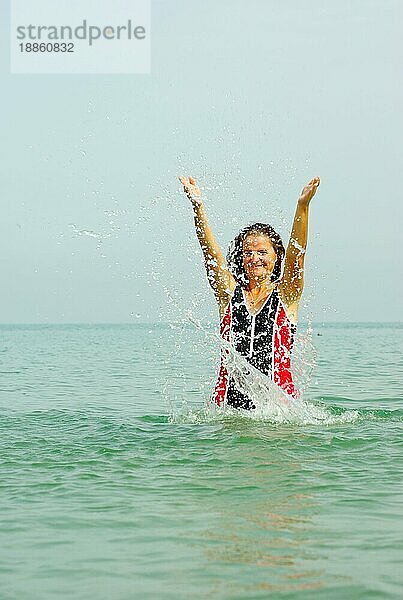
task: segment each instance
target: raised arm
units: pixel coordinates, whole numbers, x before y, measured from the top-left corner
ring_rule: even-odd
[[[207,218],[201,196],[201,192],[193,178],[178,177],[183,185],[186,194],[192,203],[196,233],[203,253],[206,271],[209,283],[212,288],[219,306],[220,316],[223,316],[226,307],[230,299],[235,286],[235,280],[228,270],[226,264],[224,257],[211,229]]]
[[[290,238],[286,251],[283,276],[279,288],[282,299],[288,310],[289,315],[292,320],[296,321],[299,302],[302,294],[304,283],[304,264],[308,235],[308,227],[309,205],[320,183],[320,177],[315,177],[305,186],[298,200],[297,206]]]

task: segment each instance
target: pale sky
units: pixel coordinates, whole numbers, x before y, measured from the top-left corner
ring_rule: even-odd
[[[286,244],[298,195],[305,182],[319,174],[323,182],[311,205],[310,236],[306,262],[306,294],[300,318],[316,321],[401,321],[402,273],[398,243],[401,237],[402,42],[403,3],[398,0],[275,0],[152,0],[152,66],[150,75],[9,75],[8,1],[0,0],[0,104],[3,117],[0,145],[2,249],[0,263],[3,291],[0,297],[1,323],[140,322],[180,318],[188,307],[196,318],[215,320],[216,312],[193,229],[191,209],[177,182],[178,174],[193,174],[204,188],[206,209],[223,251],[242,226],[257,221],[269,222],[279,230]]]

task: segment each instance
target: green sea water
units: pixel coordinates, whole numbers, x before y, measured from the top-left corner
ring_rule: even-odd
[[[0,600],[67,599],[256,599],[260,598],[314,599],[389,599],[402,597],[402,514],[403,328],[400,324],[315,326],[312,339],[318,353],[306,400],[328,416],[321,421],[277,423],[244,415],[216,415],[203,408],[215,378],[219,351],[209,337],[193,326],[132,325],[44,326],[0,326]]]

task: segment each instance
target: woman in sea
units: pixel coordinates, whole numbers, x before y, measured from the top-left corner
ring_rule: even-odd
[[[291,353],[304,281],[304,264],[307,242],[309,205],[320,183],[320,177],[315,177],[304,187],[298,200],[290,238],[286,251],[278,233],[269,224],[257,223],[245,227],[237,236],[231,245],[225,260],[208,222],[199,188],[194,178],[179,177],[185,192],[192,203],[196,233],[203,252],[208,281],[213,290],[218,305],[221,323],[220,330],[221,336],[233,345],[236,351],[240,354],[255,368],[266,375],[292,399],[299,397],[294,385],[291,368]],[[226,404],[234,408],[250,410],[256,408],[252,400],[242,391],[228,372],[222,357],[218,379],[214,392],[213,401],[219,405]]]

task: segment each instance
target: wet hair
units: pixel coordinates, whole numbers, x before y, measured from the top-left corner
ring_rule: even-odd
[[[238,284],[244,288],[248,285],[249,280],[243,265],[243,243],[248,236],[254,236],[263,235],[270,239],[270,241],[276,254],[276,259],[270,281],[275,282],[280,279],[282,271],[282,264],[285,253],[285,250],[280,236],[270,225],[261,223],[256,223],[243,228],[231,243],[227,255],[227,262],[228,268]]]

